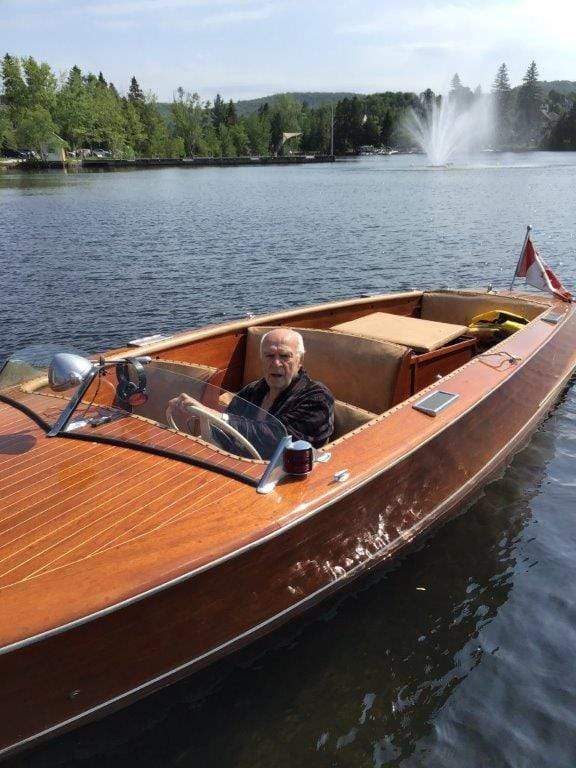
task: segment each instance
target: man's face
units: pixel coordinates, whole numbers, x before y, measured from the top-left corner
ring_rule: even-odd
[[[262,359],[263,373],[266,381],[271,390],[281,391],[288,387],[297,374],[300,368],[301,356],[297,351],[298,343],[297,337],[289,332],[283,331],[274,331],[269,334],[264,341],[262,348]]]

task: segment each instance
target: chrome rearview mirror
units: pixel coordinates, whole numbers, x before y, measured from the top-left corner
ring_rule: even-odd
[[[131,364],[141,369],[143,365],[151,362],[152,358],[144,356],[129,358],[119,358],[109,361],[102,358],[96,363],[79,355],[71,353],[57,353],[51,360],[48,371],[49,387],[56,392],[62,392],[68,389],[77,388],[70,400],[52,427],[47,433],[47,437],[54,437],[64,432],[73,413],[96,376],[102,374],[107,367]],[[136,392],[143,392],[146,384],[146,379],[143,373],[138,373],[138,381]]]
[[[78,355],[69,353],[57,353],[52,359],[49,366],[48,374],[49,384],[52,390],[56,392],[60,392],[70,388],[78,386],[93,370],[94,364],[89,360]]]
[[[60,392],[73,387],[78,387],[55,423],[47,433],[47,437],[54,437],[64,430],[71,416],[87,390],[101,366],[92,362],[81,356],[69,353],[57,353],[53,358],[49,366],[48,376],[49,384],[53,391]]]

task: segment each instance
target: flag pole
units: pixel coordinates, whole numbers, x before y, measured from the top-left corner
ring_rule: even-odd
[[[532,229],[532,225],[527,225],[527,229],[519,259],[517,263],[511,283],[508,291],[512,291],[513,286],[515,281],[519,265],[523,257],[526,246]]]

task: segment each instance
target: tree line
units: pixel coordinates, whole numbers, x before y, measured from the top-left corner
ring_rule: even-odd
[[[495,134],[494,144],[498,148],[535,147],[554,149],[576,149],[576,91],[567,94],[563,94],[553,89],[545,94],[540,84],[537,66],[534,60],[529,66],[519,87],[514,90],[511,86],[507,67],[504,62],[497,71],[492,90],[494,100]]]
[[[497,69],[490,94],[483,94],[480,85],[473,90],[463,84],[458,74],[452,78],[448,99],[461,111],[467,110],[479,102],[486,102],[486,109],[491,109],[493,127],[491,145],[493,149],[506,150],[537,148],[544,149],[576,149],[576,90],[566,94],[553,89],[546,92],[540,82],[536,63],[532,61],[523,77],[520,85],[514,88],[511,84],[507,66],[504,62]],[[443,99],[429,89],[420,95],[419,110],[423,110],[435,99],[437,104]]]
[[[197,94],[178,88],[167,108],[158,104],[154,95],[143,91],[133,76],[127,93],[122,94],[102,74],[84,73],[76,66],[58,78],[47,63],[39,63],[32,57],[17,57],[6,54],[1,62],[0,125],[0,152],[24,147],[36,150],[64,148],[70,151],[99,147],[118,158],[269,155],[288,151],[343,154],[356,152],[363,146],[394,148],[409,148],[412,142],[404,128],[404,116],[409,108],[423,111],[432,99],[440,99],[430,89],[421,94],[390,92],[342,98],[334,104],[322,104],[314,108],[287,95],[276,97],[272,103],[265,102],[253,113],[240,117],[233,101],[224,101],[218,94],[212,102],[202,100]],[[495,118],[494,147],[507,148],[542,145],[552,148],[576,148],[576,93],[568,96],[552,91],[545,98],[539,86],[537,67],[532,62],[519,88],[512,89],[505,63],[498,70],[492,90]],[[448,97],[463,109],[486,97],[479,87],[472,92],[455,74]],[[297,134],[286,141],[286,134]]]
[[[0,99],[0,149],[30,148],[38,150],[42,145],[51,149],[63,146],[72,151],[82,148],[102,148],[121,158],[142,157],[222,156],[269,155],[287,150],[328,154],[333,148],[336,153],[355,152],[362,144],[391,145],[394,129],[405,109],[418,101],[414,94],[388,93],[342,99],[335,104],[323,104],[314,109],[286,95],[276,97],[271,104],[265,102],[252,114],[239,116],[233,100],[226,102],[218,94],[212,102],[201,100],[198,94],[178,88],[167,112],[152,93],[144,93],[134,76],[126,94],[121,94],[103,75],[85,74],[76,65],[62,78],[57,78],[47,63],[39,63],[32,57],[19,58],[6,54],[1,64],[2,92]],[[286,133],[298,133],[283,145]]]

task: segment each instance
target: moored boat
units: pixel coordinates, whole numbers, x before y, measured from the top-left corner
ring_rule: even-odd
[[[61,355],[47,374],[34,359],[16,355],[0,372],[0,661],[2,710],[11,714],[0,724],[0,754],[5,754],[133,700],[195,670],[295,616],[365,572],[388,562],[410,543],[457,510],[523,445],[564,389],[576,365],[576,320],[573,304],[535,295],[470,291],[410,291],[308,307],[136,343],[93,360]],[[250,420],[254,429],[266,424],[265,445],[258,450],[226,423],[231,394],[259,376],[259,341],[269,327],[296,327],[304,336],[306,370],[329,387],[336,398],[334,435],[302,477],[286,473],[285,457],[292,444],[281,423],[255,409]],[[481,337],[471,332],[473,320],[492,311],[525,320],[507,336]],[[180,427],[165,414],[170,399],[185,390],[206,406]],[[208,416],[220,410],[221,422]]]

